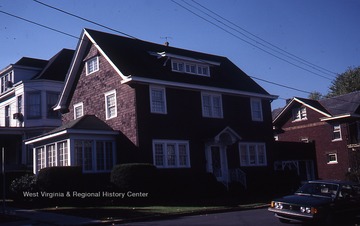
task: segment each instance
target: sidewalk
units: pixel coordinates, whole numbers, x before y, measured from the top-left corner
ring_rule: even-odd
[[[103,222],[102,221],[87,218],[65,215],[61,214],[57,214],[45,212],[33,210],[19,209],[11,208],[7,208],[7,213],[13,215],[24,218],[24,220],[2,223],[0,225],[13,226],[20,226],[25,225],[23,226],[38,225],[36,226],[47,225],[63,226],[74,225],[95,225]]]

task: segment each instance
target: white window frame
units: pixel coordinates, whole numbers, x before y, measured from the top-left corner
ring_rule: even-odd
[[[45,164],[49,167],[53,167],[58,165],[57,162],[58,158],[57,157],[57,148],[56,143],[52,143],[47,145],[46,146],[46,151],[47,159],[46,157],[47,164]]]
[[[150,109],[151,113],[163,114],[167,114],[167,104],[166,91],[165,87],[159,86],[152,86],[152,84],[149,88],[150,98]],[[156,101],[153,97],[153,91],[158,91],[162,93],[162,100],[155,102]],[[158,109],[155,105],[156,103],[161,105],[161,109]]]
[[[267,161],[266,144],[264,143],[248,143],[240,142],[238,147],[239,149],[240,166],[252,167],[255,166],[255,167],[260,166],[267,166]],[[251,159],[251,147],[253,147],[254,155],[254,160]],[[263,151],[263,158],[261,161],[260,156],[260,151]],[[247,149],[243,149],[244,146]],[[242,152],[245,151],[245,153]]]
[[[191,164],[190,163],[190,158],[189,141],[183,140],[153,140],[152,144],[153,154],[153,163],[156,167],[161,168],[190,168]],[[173,145],[174,149],[174,164],[169,164],[170,158],[169,150],[167,148],[171,145]],[[186,164],[181,164],[180,151],[180,146],[185,146],[185,150],[186,154],[181,156],[186,158],[185,159]],[[157,153],[156,147],[161,147],[162,151],[162,154]],[[162,158],[162,163],[164,164],[159,164],[157,161],[158,157]]]
[[[70,157],[68,145],[69,142],[67,140],[63,140],[56,143],[57,151],[58,161],[58,165],[61,166],[69,166],[69,157]]]
[[[333,126],[332,124],[333,132],[333,137],[332,141],[340,141],[342,140],[341,125],[339,124],[334,124]],[[339,138],[335,138],[335,134],[339,133],[337,134],[339,134]]]
[[[42,147],[37,147],[35,148],[36,158],[36,170],[37,172],[41,170],[42,169],[47,167],[47,158],[46,153],[45,146],[40,146]]]
[[[223,112],[222,99],[222,95],[217,93],[202,92],[201,94],[202,112],[202,116],[208,118],[223,118]],[[215,98],[219,98],[219,100],[220,108],[218,114],[217,112],[214,105],[214,100]],[[204,99],[205,97],[209,97],[210,98],[210,102],[209,105],[204,105],[206,104]],[[209,108],[209,113],[207,109],[207,108]]]
[[[337,154],[336,152],[332,153],[327,153],[326,156],[327,160],[327,164],[336,164],[338,163],[338,159]],[[332,160],[331,156],[334,157]]]
[[[99,57],[97,56],[95,57],[93,57],[87,60],[85,64],[86,70],[86,75],[89,75],[93,73],[98,71],[99,69]]]
[[[117,99],[116,90],[113,90],[106,93],[105,94],[105,106],[106,120],[111,119],[117,117]],[[109,105],[109,101],[108,98],[112,95],[114,95],[114,103],[111,105]],[[115,109],[114,110],[113,114],[110,113],[112,113],[111,109]]]
[[[262,103],[261,99],[255,98],[251,98],[250,103],[251,101],[251,112],[252,120],[255,121],[263,121],[263,116]],[[258,107],[259,109],[256,108]]]
[[[210,77],[210,69],[209,65],[205,64],[197,63],[189,61],[176,59],[172,59],[171,62],[172,71],[177,72],[191,74],[203,76]]]
[[[82,117],[84,114],[83,106],[83,102],[78,102],[80,103],[74,104],[73,109],[74,107],[74,119],[76,119]],[[80,109],[80,113],[78,116],[77,113],[77,109]]]
[[[293,122],[305,120],[307,120],[307,114],[306,107],[301,107],[293,109],[292,113],[293,115]]]

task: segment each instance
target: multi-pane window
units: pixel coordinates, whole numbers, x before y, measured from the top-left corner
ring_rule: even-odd
[[[209,66],[205,64],[190,62],[191,61],[176,60],[172,60],[172,70],[176,72],[181,72],[191,74],[206,76],[210,76],[210,73]]]
[[[46,167],[45,151],[44,147],[38,147],[40,148],[36,148],[36,155],[37,167],[37,171],[39,171],[41,169]]]
[[[341,132],[341,128],[340,124],[337,124],[333,125],[333,140],[341,140],[342,138]]]
[[[255,121],[263,121],[262,107],[261,100],[259,99],[251,99],[251,110],[252,120]]]
[[[329,164],[333,164],[338,163],[337,157],[337,153],[328,153],[326,157],[327,157],[327,163]]]
[[[153,155],[154,163],[157,167],[166,168],[186,168],[190,167],[189,145],[188,141],[160,140],[153,140]]]
[[[6,105],[8,106],[5,106],[5,115],[4,113],[5,117],[5,127],[9,127],[10,125],[10,113],[11,115],[10,110],[10,105]]]
[[[81,102],[82,103],[78,103],[74,105],[74,119],[81,118],[79,117],[83,116],[84,112],[83,111],[83,103]]]
[[[90,140],[84,140],[83,143],[83,169],[86,171],[90,171],[94,170],[93,163],[93,142]]]
[[[1,78],[0,82],[1,84],[1,93],[5,92],[6,91],[12,87],[13,79],[13,74],[14,73],[10,72],[8,73],[2,77]]]
[[[113,159],[114,161],[113,154],[113,143],[110,141],[96,141],[96,165],[97,171],[111,170],[113,167]]]
[[[94,57],[86,61],[86,75],[88,75],[99,70],[99,59],[98,57]]]
[[[109,92],[105,94],[105,103],[106,115],[106,119],[110,119],[116,117],[117,115],[116,97],[116,93],[115,90],[110,92]]]
[[[114,162],[114,145],[113,141],[109,141],[87,140],[75,140],[75,163],[79,166],[83,166],[83,171],[109,171],[113,168]]]
[[[217,118],[222,118],[223,116],[222,104],[222,100],[221,95],[217,94],[207,93],[202,93],[202,112],[204,117]]]
[[[239,144],[239,148],[240,162],[241,166],[265,166],[267,165],[265,144],[261,143],[241,143]]]
[[[69,155],[67,145],[67,141],[63,141],[63,142],[58,143],[58,149],[59,161],[59,165],[62,166],[68,166],[69,164],[68,165]]]
[[[17,113],[22,113],[23,105],[23,96],[21,95],[17,97]]]
[[[41,118],[41,93],[39,92],[31,92],[27,93],[27,118],[32,119],[37,118]]]
[[[48,145],[46,146],[47,158],[48,158],[47,165],[48,167],[57,166],[56,152],[55,145],[56,144],[50,144],[52,145]]]
[[[58,98],[59,94],[58,93],[48,92],[46,93],[47,111],[47,118],[58,118],[60,117],[59,112],[53,110],[54,105],[57,103]]]
[[[293,109],[293,121],[295,121],[306,120],[307,118],[306,108],[304,107],[299,108]]]
[[[154,113],[158,113],[165,114],[167,113],[166,100],[166,94],[165,89],[164,87],[160,87],[150,86],[150,102],[151,112]]]

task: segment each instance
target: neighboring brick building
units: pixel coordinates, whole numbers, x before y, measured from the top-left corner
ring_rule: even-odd
[[[319,178],[324,179],[347,179],[348,174],[358,169],[359,165],[355,161],[359,152],[360,142],[360,92],[354,92],[349,94],[317,101],[296,97],[290,100],[280,113],[276,116],[273,122],[277,136],[277,140],[282,141],[307,142],[314,142],[316,149],[317,169]]]
[[[269,161],[273,139],[271,111],[270,102],[277,97],[268,93],[228,59],[223,57],[161,45],[92,30],[85,29],[81,35],[79,44],[65,82],[65,86],[55,109],[63,112],[63,126],[49,133],[26,142],[34,145],[34,173],[45,167],[60,165],[81,165],[84,172],[105,172],[111,170],[112,165],[123,162],[149,162],[161,169],[190,170],[213,173],[217,179],[225,184],[236,181],[246,184],[248,178],[259,181],[253,174],[261,175],[270,171],[273,166]],[[48,163],[49,156],[59,156],[57,160]]]

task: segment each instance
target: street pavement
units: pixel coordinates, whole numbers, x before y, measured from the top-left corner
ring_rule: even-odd
[[[95,225],[103,222],[102,221],[93,219],[73,216],[60,214],[50,213],[41,211],[22,209],[7,208],[6,211],[7,214],[17,216],[25,219],[24,220],[2,223],[0,225],[13,226],[25,226],[34,225],[38,226],[47,225],[63,226],[72,225]]]

